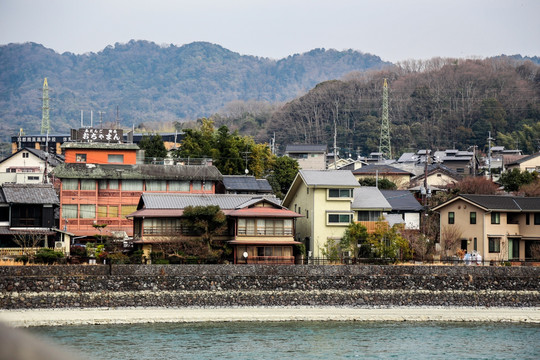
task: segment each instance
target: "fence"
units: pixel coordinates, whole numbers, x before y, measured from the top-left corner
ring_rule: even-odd
[[[457,258],[444,258],[440,259],[428,259],[421,261],[415,261],[413,260],[400,263],[407,264],[422,265],[444,265],[467,266],[540,266],[540,259],[512,260],[467,260],[469,261]],[[391,258],[363,258],[343,257],[339,259],[330,259],[323,257],[296,257],[295,262],[296,265],[387,265],[394,264],[401,261],[397,259]]]

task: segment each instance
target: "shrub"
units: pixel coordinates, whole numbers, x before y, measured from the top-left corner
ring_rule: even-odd
[[[86,248],[82,246],[72,246],[70,250],[71,257],[72,256],[86,257]]]
[[[55,251],[52,249],[41,249],[36,253],[35,260],[36,263],[51,264],[58,262],[65,258],[63,253],[59,251]]]

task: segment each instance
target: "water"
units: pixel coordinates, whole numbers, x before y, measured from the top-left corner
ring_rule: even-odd
[[[155,324],[46,327],[30,328],[31,333],[49,338],[52,342],[60,344],[92,359],[125,360],[162,359],[348,359],[540,359],[540,324],[491,323],[462,323],[360,322],[243,322],[235,323]]]

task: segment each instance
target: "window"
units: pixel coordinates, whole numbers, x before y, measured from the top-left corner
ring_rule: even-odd
[[[75,204],[65,204],[63,205],[62,206],[62,217],[65,219],[73,219],[78,218],[78,212],[77,205]]]
[[[118,206],[109,206],[108,213],[108,217],[110,218],[114,218],[118,217]]]
[[[99,205],[97,215],[98,213],[98,218],[103,218],[107,217],[107,206],[103,205]]]
[[[477,237],[474,237],[474,250],[477,251]]]
[[[535,213],[534,216],[534,225],[540,225],[540,213]]]
[[[39,176],[28,176],[28,180],[39,180]]]
[[[87,162],[87,155],[85,154],[76,154],[76,162]]]
[[[352,218],[352,214],[328,214],[328,224],[340,224],[347,225],[351,222]]]
[[[238,219],[238,223],[237,234],[240,235],[246,235],[246,219]]]
[[[500,251],[500,238],[498,237],[490,237],[488,238],[489,252],[492,253],[499,253]]]
[[[78,179],[62,179],[62,190],[78,190]]]
[[[530,213],[525,213],[525,215],[526,225],[530,225]]]
[[[453,212],[449,212],[448,215],[448,224],[454,224],[455,222],[455,213]]]
[[[331,198],[348,198],[352,197],[352,189],[329,189],[328,193],[328,197]]]
[[[23,152],[22,155],[23,158],[29,158],[29,153],[25,152]]]
[[[166,191],[166,181],[164,180],[147,180],[146,183],[146,190],[149,191]]]
[[[463,168],[457,168],[456,171],[458,173],[464,173],[465,171],[465,169]]]
[[[176,191],[189,192],[189,181],[169,181],[169,191]]]
[[[81,179],[81,190],[95,190],[96,188],[96,181],[94,180]]]
[[[379,211],[358,211],[358,221],[377,221],[379,220],[381,216],[381,212]]]
[[[143,184],[142,180],[122,180],[122,190],[125,191],[142,191],[143,189]]]
[[[203,182],[203,189],[206,191],[211,191],[213,187],[213,185],[211,181],[207,181]]]
[[[143,234],[148,235],[156,234],[158,235],[177,234],[182,232],[182,227],[180,219],[143,219]]]
[[[117,190],[119,188],[119,184],[118,180],[99,180],[99,189],[102,190],[109,189],[113,190]]]
[[[306,210],[306,218],[309,219],[309,210]]]
[[[137,206],[135,205],[122,205],[121,208],[121,214],[124,218],[125,217],[130,214],[136,211],[137,210]]]
[[[519,224],[519,218],[520,214],[518,213],[507,213],[507,224]]]
[[[201,190],[202,186],[202,182],[200,181],[192,181],[192,184],[193,190]]]
[[[251,219],[239,218],[237,225],[237,235],[260,236],[291,236],[293,232],[293,221],[290,219]]]
[[[500,224],[500,213],[498,212],[492,212],[491,215],[491,224]]]
[[[86,219],[90,218],[95,218],[96,216],[96,205],[92,204],[81,204],[80,207],[80,218],[86,218]]]
[[[470,212],[470,224],[475,224],[477,223],[476,218],[476,212]]]
[[[108,163],[124,163],[124,155],[122,154],[109,154],[108,157]]]

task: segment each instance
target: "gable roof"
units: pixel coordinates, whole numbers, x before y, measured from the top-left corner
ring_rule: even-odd
[[[51,184],[5,184],[1,187],[5,202],[5,203],[20,204],[59,204],[59,200],[55,190]]]
[[[527,156],[522,157],[512,162],[507,164],[508,165],[520,164],[527,161],[535,158],[539,156],[540,156],[540,152]]]
[[[381,190],[382,194],[389,203],[394,211],[421,211],[425,208],[418,202],[411,192],[407,190]]]
[[[269,183],[267,179],[257,179],[253,176],[233,175],[224,175],[222,180],[226,190],[229,191],[249,191],[268,192],[272,193],[272,188]]]
[[[288,144],[290,145],[286,145],[286,149],[285,151],[286,153],[295,152],[313,152],[322,153],[327,151],[327,146],[323,144]]]
[[[274,195],[249,195],[227,194],[185,194],[143,193],[139,202],[137,211],[129,215],[129,217],[173,217],[182,216],[184,209],[189,206],[204,206],[217,205],[227,215],[233,216],[256,217],[300,217],[303,216],[284,208],[279,201]],[[252,206],[262,202],[270,203],[271,207],[252,208]]]
[[[1,160],[0,159],[0,163],[4,162],[20,153],[24,151],[26,151],[43,161],[47,161],[49,165],[53,166],[53,167],[57,166],[62,163],[61,159],[59,159],[56,155],[50,154],[44,151],[32,148],[26,147],[25,147],[16,151],[16,152]]]
[[[483,195],[461,194],[450,200],[433,208],[433,210],[439,209],[459,199],[462,199],[471,203],[487,211],[506,211],[510,212],[533,211],[540,211],[540,197],[527,197],[529,198],[522,197],[499,195]]]
[[[389,165],[383,164],[369,164],[371,165],[364,166],[352,172],[355,175],[374,175],[378,174],[395,175],[415,175],[412,173]]]
[[[345,170],[300,170],[298,176],[300,176],[304,182],[308,186],[321,186],[344,187],[360,187],[360,185],[356,179],[351,171]]]
[[[363,209],[365,210],[370,209],[377,210],[388,211],[392,210],[392,206],[386,199],[381,192],[377,187],[370,187],[365,186],[358,188],[353,189],[353,201],[350,208],[354,210],[359,209]]]
[[[432,164],[428,165],[428,177],[434,174],[438,173],[442,173],[457,180],[462,180],[463,176],[459,174],[454,170],[444,165],[439,163],[434,163],[436,164]],[[419,179],[423,179],[425,175],[425,171],[411,178],[411,181],[415,181]]]

